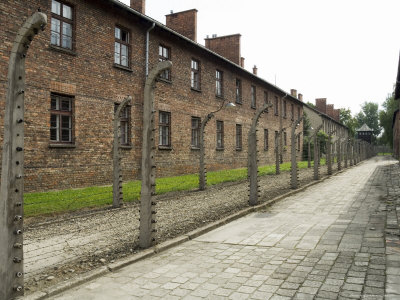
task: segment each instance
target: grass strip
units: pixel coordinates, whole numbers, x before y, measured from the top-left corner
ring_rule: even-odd
[[[112,186],[95,186],[85,188],[33,193],[28,193],[24,194],[24,211],[25,217],[31,217],[43,215],[48,215],[75,211],[83,209],[97,208],[110,205],[112,204]],[[156,194],[164,194],[170,192],[192,190],[198,188],[199,183],[198,178],[198,174],[190,174],[181,176],[158,178],[156,180]],[[207,185],[211,186],[225,182],[232,182],[247,179],[247,168],[240,168],[238,169],[233,169],[217,171],[211,171],[207,173]],[[123,184],[123,192],[124,202],[137,201],[140,197],[141,182],[137,180],[127,182]],[[259,176],[275,175],[275,165],[259,166]],[[280,165],[281,172],[290,171],[290,162],[286,162]],[[307,161],[302,161],[297,163],[300,169],[307,168]],[[321,159],[321,165],[325,164],[325,160]]]

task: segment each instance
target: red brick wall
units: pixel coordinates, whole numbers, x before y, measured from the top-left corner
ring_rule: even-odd
[[[316,105],[316,109],[320,112],[324,113],[325,114],[327,113],[326,98],[317,98],[315,101]]]
[[[326,114],[332,118],[334,118],[334,105],[332,104],[327,104],[326,107]]]
[[[59,52],[50,46],[50,0],[5,0],[0,2],[0,26],[7,29],[0,31],[0,67],[2,71],[0,75],[0,123],[3,123],[4,104],[9,56],[13,40],[19,27],[39,6],[48,17],[49,25],[33,40],[26,59],[25,126],[25,191],[37,191],[108,184],[112,183],[112,152],[114,103],[129,95],[133,97],[131,111],[132,147],[122,150],[123,180],[139,179],[141,162],[142,113],[145,61],[145,32],[150,24],[135,19],[133,15],[106,3],[93,0],[72,0],[68,2],[74,7],[76,19],[74,53]],[[161,31],[157,27],[150,33],[150,70],[158,61],[158,47],[160,43],[171,48],[171,58],[173,65],[171,72],[171,82],[160,81],[156,83],[155,100],[156,147],[158,139],[158,110],[170,111],[172,121],[172,150],[156,150],[157,176],[166,176],[198,172],[198,150],[191,150],[191,116],[202,117],[221,106],[222,99],[215,97],[215,68],[224,72],[224,97],[229,100],[235,99],[235,79],[242,79],[242,104],[230,110],[224,109],[217,113],[206,127],[206,164],[209,170],[247,167],[247,137],[252,118],[256,111],[250,107],[250,85],[256,85],[258,108],[264,103],[264,92],[269,88],[261,81],[193,45],[184,44],[181,39]],[[74,96],[75,144],[73,148],[52,148],[49,139],[50,114],[49,114],[51,92]],[[269,113],[262,115],[259,124],[259,156],[261,165],[274,162],[274,131],[279,129],[279,120],[271,108]],[[129,30],[131,39],[130,70],[114,67],[114,28],[116,24]],[[190,89],[190,63],[192,58],[199,60],[201,71],[201,92]],[[216,120],[224,120],[224,151],[216,151]],[[237,151],[235,145],[235,124],[242,124],[243,150]],[[269,150],[265,151],[263,145],[263,128],[269,129]],[[291,119],[283,119],[283,127],[290,127]],[[289,108],[291,100],[296,104],[295,113],[300,104],[292,99],[287,99]],[[290,146],[283,157],[290,160]],[[269,90],[269,98],[272,102],[276,94]],[[1,129],[1,143],[3,133]]]
[[[197,42],[197,9],[192,9],[186,11],[170,14],[166,16],[166,26],[196,42]]]
[[[234,35],[224,36],[212,38],[205,38],[205,46],[209,49],[217,53],[235,63],[240,65],[241,61],[241,53],[240,40],[241,34],[236,34]]]

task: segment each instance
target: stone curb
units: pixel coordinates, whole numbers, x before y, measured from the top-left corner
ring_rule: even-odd
[[[337,171],[331,175],[328,175],[318,180],[314,181],[299,188],[291,191],[267,201],[266,202],[252,207],[246,208],[221,220],[212,223],[175,238],[162,243],[149,249],[143,250],[129,258],[123,259],[118,261],[85,273],[67,281],[62,282],[46,289],[43,291],[39,291],[23,297],[24,300],[41,300],[61,293],[69,289],[71,289],[84,283],[95,279],[108,273],[113,272],[124,267],[147,258],[193,239],[210,231],[249,214],[263,209],[287,197],[303,191],[309,187],[322,182],[329,178],[346,170],[350,169],[350,167]]]

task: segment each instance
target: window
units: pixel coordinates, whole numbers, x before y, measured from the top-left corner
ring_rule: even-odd
[[[114,59],[114,63],[125,67],[129,67],[129,35],[128,31],[125,30],[118,27],[115,27],[115,42]]]
[[[279,114],[279,101],[278,97],[275,97],[274,109],[274,113],[277,117]]]
[[[165,112],[161,111],[159,113],[159,146],[170,147],[171,147],[171,116],[169,112]]]
[[[191,61],[191,88],[196,90],[200,90],[200,73],[199,62],[193,59]]]
[[[297,113],[298,121],[300,119],[301,111],[300,105],[298,108],[297,106]]]
[[[72,50],[73,32],[73,11],[72,7],[63,3],[59,1],[52,0],[51,10],[52,14],[51,23],[51,44],[63,48]]]
[[[287,146],[287,133],[285,132],[283,132],[284,136],[284,146]]]
[[[256,108],[256,87],[252,85],[251,88],[251,108]]]
[[[159,45],[159,62],[163,61],[170,60],[170,49],[162,45]],[[169,69],[168,70],[164,70],[160,75],[160,79],[161,78],[168,80],[171,80],[171,73]]]
[[[275,131],[275,149],[277,149],[279,144],[279,132],[277,131]]]
[[[264,129],[264,150],[268,150],[269,146],[269,141],[268,143],[269,135],[268,129]]]
[[[120,142],[122,146],[130,146],[131,144],[131,127],[130,123],[131,117],[131,106],[125,106],[125,107],[120,113],[120,117],[119,115],[120,121]],[[119,105],[117,102],[114,107],[114,108],[115,113]]]
[[[236,103],[242,104],[240,103],[242,103],[242,84],[240,79],[236,79]]]
[[[286,118],[287,116],[287,103],[285,99],[283,102],[283,117]]]
[[[291,107],[291,119],[293,122],[294,118],[294,105],[292,102]]]
[[[242,150],[242,125],[238,124],[236,124],[236,150]]]
[[[200,146],[200,133],[201,119],[197,117],[192,117],[191,120],[191,144],[192,148],[199,148]]]
[[[221,97],[223,97],[223,72],[218,70],[216,70],[216,96]]]
[[[269,103],[268,98],[268,92],[266,91],[264,91],[264,104],[268,104]],[[267,114],[269,110],[268,106],[265,111]]]
[[[50,141],[58,143],[66,143],[73,144],[73,97],[68,96],[64,96],[53,94],[51,94],[50,122]]]
[[[224,147],[224,130],[223,121],[216,121],[216,125],[217,143],[217,149],[223,149]]]
[[[300,134],[298,134],[297,137],[297,150],[300,151]]]

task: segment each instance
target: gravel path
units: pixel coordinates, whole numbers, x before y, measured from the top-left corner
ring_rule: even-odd
[[[39,223],[33,219],[27,220],[26,225],[24,247],[24,262],[26,286],[30,292],[38,290],[42,287],[52,285],[60,281],[65,280],[114,260],[138,251],[137,243],[139,232],[139,214],[138,203],[133,203],[116,210],[108,209],[63,216],[48,219]],[[209,223],[223,218],[248,206],[248,181],[239,181],[232,183],[226,183],[210,187],[205,191],[191,191],[165,194],[157,197],[157,241],[161,242],[188,232]],[[283,172],[279,175],[266,176],[260,177],[261,195],[261,203],[289,191],[290,172]],[[299,170],[300,186],[313,181],[313,168]],[[322,166],[320,170],[321,177],[327,176],[326,167]],[[333,172],[337,171],[334,165]]]

